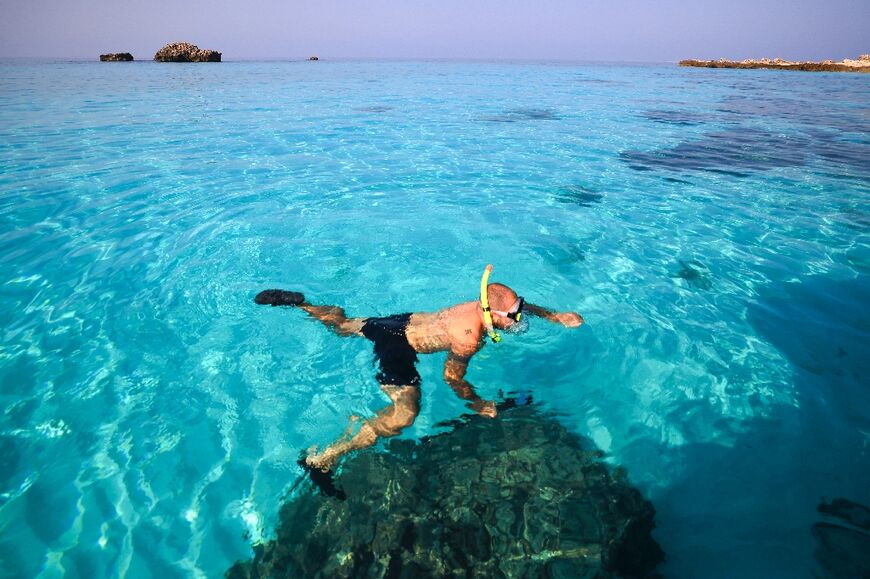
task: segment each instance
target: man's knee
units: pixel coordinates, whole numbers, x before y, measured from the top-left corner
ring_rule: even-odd
[[[399,412],[396,421],[396,425],[401,429],[407,428],[413,424],[419,412],[414,409],[407,409]]]
[[[342,336],[349,336],[359,334],[363,323],[360,318],[344,318],[341,320],[336,322],[333,326],[333,330],[338,334]]]
[[[378,421],[373,427],[379,436],[384,437],[391,437],[396,436],[401,433],[404,429],[412,425],[416,419],[417,413],[409,409],[397,409],[396,411]]]

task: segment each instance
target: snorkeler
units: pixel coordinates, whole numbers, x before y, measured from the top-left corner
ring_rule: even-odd
[[[526,302],[507,286],[497,283],[487,284],[493,266],[487,265],[481,280],[479,300],[462,303],[434,312],[409,313],[384,317],[348,318],[341,307],[309,304],[301,293],[274,289],[260,292],[255,299],[256,304],[279,306],[295,306],[305,311],[340,336],[362,336],[373,342],[375,358],[379,362],[378,382],[392,403],[361,424],[356,434],[350,436],[354,418],[347,434],[319,453],[310,454],[299,461],[317,483],[324,481],[323,473],[327,473],[341,456],[351,451],[371,446],[381,437],[394,437],[413,423],[419,412],[421,378],[416,369],[417,355],[443,351],[448,352],[443,372],[444,380],[469,407],[480,415],[493,418],[497,412],[495,403],[481,398],[465,377],[469,361],[483,346],[487,336],[496,343],[502,339],[495,329],[513,332],[527,324],[525,314],[537,316],[566,327],[578,327],[585,321],[579,314],[571,312],[558,313]]]

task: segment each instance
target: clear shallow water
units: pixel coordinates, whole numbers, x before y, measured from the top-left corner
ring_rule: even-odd
[[[282,496],[298,476],[298,451],[340,435],[350,414],[369,415],[386,403],[375,382],[368,343],[338,339],[297,312],[255,307],[251,298],[266,286],[301,290],[313,301],[343,305],[355,316],[434,309],[474,297],[483,265],[534,303],[584,313],[588,325],[571,332],[535,319],[528,333],[485,348],[473,361],[469,377],[483,396],[528,388],[543,405],[562,410],[569,428],[594,440],[654,502],[668,577],[810,576],[816,504],[836,496],[870,504],[868,368],[870,364],[870,78],[863,75],[685,69],[674,67],[427,63],[308,62],[175,66],[150,63],[0,63],[0,444],[0,567],[2,576],[218,576],[272,528]],[[439,377],[444,355],[422,357],[423,399],[421,415],[405,437],[426,435],[465,409]]]

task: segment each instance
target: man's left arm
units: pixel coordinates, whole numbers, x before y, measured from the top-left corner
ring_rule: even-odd
[[[556,312],[540,306],[526,302],[523,308],[523,312],[542,318],[554,323],[558,323],[570,328],[579,327],[585,321],[580,314],[573,312]]]
[[[497,413],[494,402],[480,398],[477,394],[473,385],[465,379],[469,358],[453,351],[449,351],[444,368],[444,380],[453,390],[459,398],[468,401],[467,407],[483,416],[494,418]]]

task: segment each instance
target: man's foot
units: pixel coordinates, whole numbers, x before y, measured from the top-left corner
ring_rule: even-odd
[[[304,302],[304,296],[302,293],[277,289],[271,289],[260,292],[255,298],[255,303],[262,305],[283,306],[298,306]]]
[[[331,470],[324,470],[308,462],[307,457],[304,452],[300,454],[298,463],[308,475],[314,486],[318,488],[322,494],[342,500],[346,500],[346,495],[343,490],[335,486],[334,475]]]

